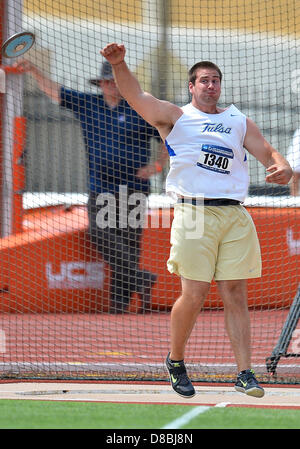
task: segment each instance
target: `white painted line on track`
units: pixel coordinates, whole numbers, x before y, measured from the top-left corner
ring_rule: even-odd
[[[214,407],[222,408],[223,407],[228,407],[226,406],[232,403],[228,402],[220,402],[222,403],[217,403]]]
[[[174,420],[162,427],[162,429],[179,429],[190,422],[193,419],[197,416],[215,407],[222,408],[220,407],[225,407],[229,404],[231,403],[228,402],[221,402],[223,403],[219,403],[214,406],[198,406],[194,408],[180,417]]]

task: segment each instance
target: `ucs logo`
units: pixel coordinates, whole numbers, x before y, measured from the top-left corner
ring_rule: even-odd
[[[103,262],[85,262],[79,261],[73,262],[60,262],[60,271],[54,271],[51,262],[46,263],[46,277],[48,281],[48,287],[51,289],[83,289],[87,288],[102,289],[105,276],[104,271],[104,266]]]

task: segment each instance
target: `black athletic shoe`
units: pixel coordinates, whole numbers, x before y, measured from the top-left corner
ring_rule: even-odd
[[[255,377],[254,371],[251,369],[247,369],[249,370],[242,371],[238,374],[237,379],[235,386],[235,390],[246,394],[252,396],[259,398],[263,397],[264,395],[264,390],[258,383]]]
[[[196,393],[194,388],[187,374],[185,366],[183,361],[177,362],[172,362],[169,358],[170,352],[166,359],[166,365],[169,372],[171,385],[175,392],[181,396],[187,398],[193,397]]]

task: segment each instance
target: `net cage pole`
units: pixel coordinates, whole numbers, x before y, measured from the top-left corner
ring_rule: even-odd
[[[281,357],[300,357],[300,353],[287,353],[288,348],[292,338],[294,332],[297,326],[300,316],[300,285],[294,299],[283,327],[277,343],[270,357],[266,358],[266,366],[268,371],[274,376],[276,375],[277,366],[279,362]]]
[[[14,204],[13,200],[14,192],[14,181],[13,177],[14,169],[14,149],[16,126],[16,118],[21,117],[23,109],[23,77],[13,73],[9,75],[9,70],[6,70],[14,63],[3,57],[1,62],[6,73],[5,80],[5,93],[2,94],[1,127],[2,145],[1,192],[1,237],[7,236],[13,233],[14,229]],[[4,40],[22,30],[23,4],[23,0],[5,0],[2,6],[3,10],[2,19],[2,39]]]
[[[1,68],[2,64],[2,54],[0,51],[0,79],[1,83],[0,90],[0,154],[1,158],[0,171],[0,195],[2,199],[2,192],[3,188],[2,183],[4,166],[3,168],[3,144],[2,146],[3,138],[3,128],[4,106],[5,80],[5,71]],[[6,14],[6,0],[0,2],[0,44],[2,45],[5,39],[5,35],[4,26]],[[1,233],[3,218],[3,208],[0,208],[0,238],[2,233]]]

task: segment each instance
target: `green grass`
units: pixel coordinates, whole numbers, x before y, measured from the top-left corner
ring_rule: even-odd
[[[189,422],[188,426],[182,428],[189,429],[193,428],[202,429],[300,429],[300,410],[294,410],[272,409],[235,407],[217,408],[213,407]]]
[[[0,400],[0,429],[159,429],[168,423],[183,415],[191,410],[190,406],[151,404],[128,404],[81,402],[66,402],[31,400]],[[193,419],[183,429],[300,429],[300,410],[240,408],[236,407],[218,408],[212,408]]]

